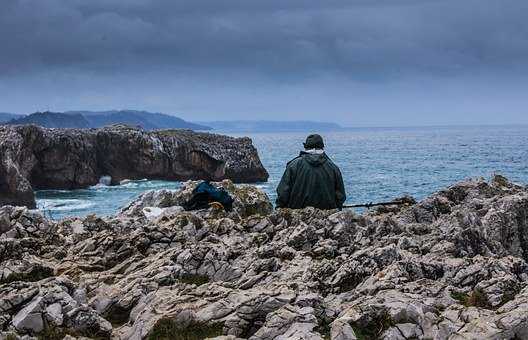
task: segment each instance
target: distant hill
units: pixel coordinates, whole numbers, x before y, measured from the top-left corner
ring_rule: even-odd
[[[210,130],[211,128],[201,125],[188,122],[180,118],[160,113],[150,113],[145,111],[123,110],[119,111],[118,110],[97,112],[87,111],[71,111],[62,113],[52,112],[39,112],[20,118],[8,121],[7,124],[34,124],[45,127],[56,128],[95,128],[120,123],[135,126],[140,126],[144,129],[148,130],[165,129],[173,129],[177,128],[197,130]]]
[[[6,113],[0,112],[0,123],[6,122],[11,120],[23,117],[22,115],[13,114],[9,113]]]
[[[32,114],[8,121],[7,124],[13,125],[17,124],[18,125],[35,124],[43,127],[54,128],[89,128],[90,124],[83,116],[79,114],[71,115],[62,113],[50,112],[37,112]]]
[[[312,131],[316,132],[327,131],[341,131],[346,129],[335,123],[307,121],[261,121],[239,120],[237,121],[223,121],[203,122],[203,124],[211,127],[215,130],[234,132],[307,132]]]
[[[166,129],[170,129],[181,128],[195,130],[210,130],[210,127],[185,121],[183,119],[170,115],[159,113],[153,113],[145,111],[127,110],[114,110],[110,111],[101,111],[97,112],[89,111],[74,111],[64,112],[67,114],[81,114],[88,120],[93,127],[99,127],[112,124],[121,123],[140,126],[147,130]]]

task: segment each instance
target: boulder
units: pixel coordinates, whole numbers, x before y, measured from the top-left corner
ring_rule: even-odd
[[[76,334],[80,336],[107,338],[111,335],[112,329],[111,324],[98,314],[90,307],[80,303],[71,297],[73,282],[68,280],[51,278],[43,280],[39,283],[14,283],[3,286],[0,290],[0,297],[3,301],[0,305],[0,312],[15,313],[11,321],[14,330],[21,334],[40,335],[41,338],[46,338],[45,334],[53,332],[57,334]]]
[[[160,215],[164,212],[171,213],[182,210],[181,206],[191,198],[193,190],[197,187],[200,181],[189,181],[182,184],[181,190],[168,190],[164,189],[147,191],[121,209],[119,214],[123,216],[134,217],[155,217]],[[243,218],[253,215],[259,215],[263,216],[268,215],[272,212],[273,206],[269,198],[266,193],[254,186],[248,185],[235,185],[231,180],[225,180],[221,182],[211,182],[214,186],[225,189],[231,196],[234,200],[233,205],[233,211]],[[180,208],[175,210],[175,206]]]
[[[35,333],[40,333],[44,328],[44,322],[42,316],[42,307],[41,305],[42,301],[42,297],[37,297],[14,316],[12,322],[13,326],[19,331]]]

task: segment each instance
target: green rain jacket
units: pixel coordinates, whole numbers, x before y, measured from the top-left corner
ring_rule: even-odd
[[[278,198],[276,202],[277,207],[299,209],[311,206],[320,209],[331,209],[342,208],[346,198],[343,180],[340,170],[330,159],[325,153],[319,154],[314,154],[305,152],[301,152],[299,156],[288,163],[284,174],[277,189]]]

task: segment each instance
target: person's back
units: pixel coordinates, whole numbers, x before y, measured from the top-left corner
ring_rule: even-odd
[[[288,163],[286,170],[277,189],[277,206],[298,209],[308,207],[313,207],[321,209],[332,209],[341,208],[346,198],[344,186],[341,173],[339,169],[324,152],[324,144],[322,138],[318,135],[310,135],[304,145],[306,150],[301,152],[299,156]]]

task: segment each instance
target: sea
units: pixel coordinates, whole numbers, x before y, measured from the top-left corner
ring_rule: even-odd
[[[419,200],[443,188],[468,178],[484,177],[488,179],[495,174],[500,174],[521,185],[528,185],[528,125],[516,126],[461,126],[378,128],[359,128],[336,132],[320,132],[325,140],[327,154],[341,169],[346,187],[348,204],[388,201],[408,194]],[[97,185],[83,190],[45,190],[36,192],[38,209],[50,218],[61,219],[70,216],[83,216],[93,213],[102,216],[114,214],[123,206],[145,191],[155,189],[178,189],[182,183],[154,180],[137,180],[114,186]],[[253,133],[232,133],[224,131],[219,133],[235,136],[250,136],[258,151],[262,162],[270,175],[269,182],[255,184],[269,195],[272,200],[276,198],[275,190],[287,162],[297,156],[302,148],[302,144],[309,132]]]

